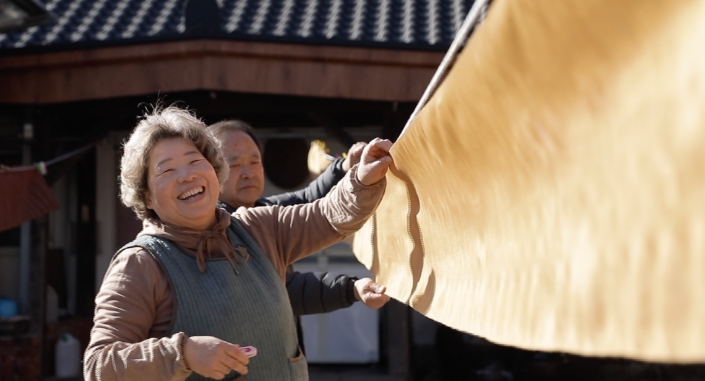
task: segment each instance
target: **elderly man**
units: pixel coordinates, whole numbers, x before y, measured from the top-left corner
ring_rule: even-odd
[[[273,205],[287,206],[312,202],[326,195],[351,167],[359,161],[365,143],[357,143],[351,147],[347,157],[335,159],[324,172],[306,187],[300,190],[262,198],[265,180],[262,159],[261,146],[251,126],[240,120],[228,120],[214,124],[208,127],[222,143],[224,156],[229,166],[230,176],[222,187],[219,206],[231,213],[240,207],[253,207]],[[389,297],[384,294],[385,287],[376,283],[371,278],[359,278],[342,275],[334,277],[326,273],[298,273],[289,268],[286,280],[286,284],[293,311],[297,317],[299,341],[303,349],[303,343],[300,322],[298,317],[302,315],[324,313],[351,306],[354,302],[360,300],[371,308],[379,308],[389,301]]]

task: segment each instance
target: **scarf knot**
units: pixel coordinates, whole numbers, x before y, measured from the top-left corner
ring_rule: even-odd
[[[249,258],[249,254],[243,246],[239,245],[235,248],[229,240],[224,229],[215,229],[210,231],[203,231],[199,240],[196,251],[197,266],[202,273],[206,271],[206,253],[210,259],[215,251],[223,254],[230,264],[236,274],[240,274],[236,263],[245,263]],[[215,226],[220,227],[219,224]]]
[[[143,220],[143,230],[140,234],[148,234],[168,239],[174,242],[189,254],[195,257],[198,269],[203,274],[206,270],[206,255],[209,259],[214,257],[218,258],[225,257],[228,261],[236,274],[240,274],[237,264],[243,264],[249,260],[249,254],[244,246],[239,245],[235,248],[228,238],[227,231],[231,221],[231,215],[224,210],[217,208],[215,212],[216,216],[216,221],[213,227],[207,230],[195,230],[171,225],[158,221]]]

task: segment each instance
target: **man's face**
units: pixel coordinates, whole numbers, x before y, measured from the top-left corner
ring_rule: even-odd
[[[220,200],[236,208],[241,206],[250,207],[254,206],[256,200],[260,198],[264,189],[264,172],[261,155],[258,147],[252,139],[245,132],[239,131],[225,131],[220,137],[223,147],[224,155],[230,169],[230,174],[228,179],[223,186],[220,196]]]

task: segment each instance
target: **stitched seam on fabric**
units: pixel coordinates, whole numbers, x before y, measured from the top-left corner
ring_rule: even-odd
[[[410,303],[419,283],[424,266],[424,252],[423,240],[418,221],[418,214],[420,211],[420,201],[414,185],[409,176],[403,171],[395,167],[390,169],[398,178],[404,182],[407,195],[407,233],[412,241],[413,247],[409,255],[409,269],[412,275],[412,280],[413,284],[408,297],[404,303],[410,304]],[[413,223],[414,229],[411,228]]]

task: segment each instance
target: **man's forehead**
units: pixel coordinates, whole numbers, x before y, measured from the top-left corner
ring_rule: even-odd
[[[230,161],[234,161],[239,159],[242,158],[260,158],[260,154],[258,150],[252,150],[254,151],[244,152],[234,152],[231,154],[226,154],[226,160]]]

